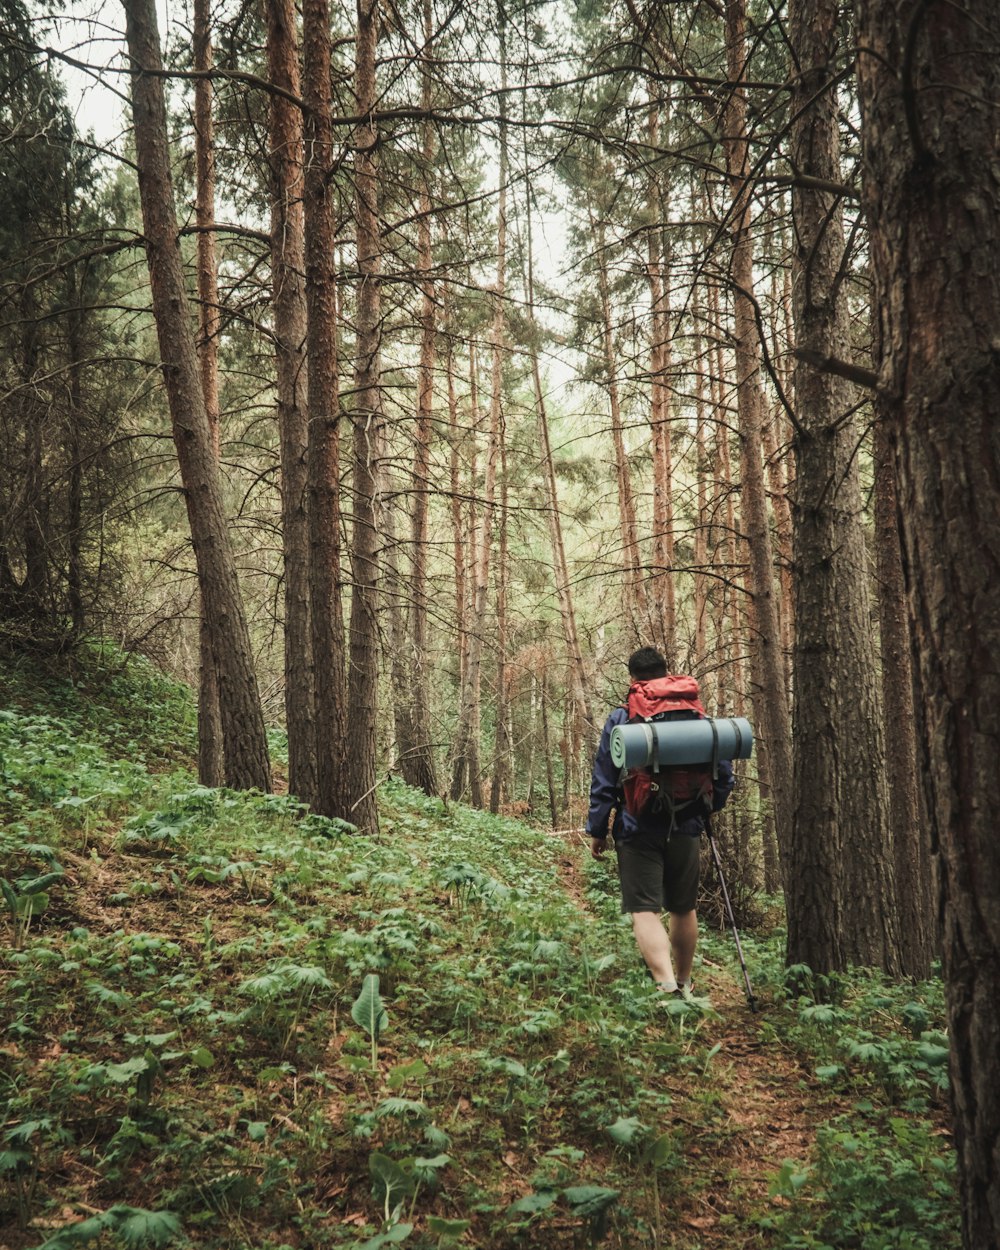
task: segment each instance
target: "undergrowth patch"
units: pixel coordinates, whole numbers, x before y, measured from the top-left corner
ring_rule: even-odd
[[[535,828],[423,796],[390,779],[381,786],[382,835],[376,840],[309,813],[295,799],[204,789],[185,768],[163,766],[188,733],[188,711],[170,721],[177,690],[166,687],[154,718],[131,717],[125,687],[98,711],[79,693],[32,706],[23,687],[0,714],[3,1035],[0,1039],[0,1240],[12,1247],[199,1245],[208,1248],[525,1246],[856,1247],[945,1250],[954,1234],[953,1182],[943,1129],[941,1003],[934,986],[901,992],[870,977],[846,979],[832,1002],[810,994],[807,974],[780,968],[779,935],[746,942],[765,1010],[755,1019],[740,1001],[725,935],[705,935],[699,981],[719,1008],[701,1010],[657,996],[640,966],[607,869]],[[765,1119],[794,1095],[803,1148],[785,1163]],[[133,700],[150,704],[156,680],[143,670]],[[577,898],[562,885],[567,870],[578,878]]]

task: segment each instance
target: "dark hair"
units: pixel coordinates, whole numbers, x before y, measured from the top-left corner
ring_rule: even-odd
[[[635,680],[647,680],[667,676],[667,662],[662,653],[652,646],[644,646],[633,653],[628,660],[628,671]]]

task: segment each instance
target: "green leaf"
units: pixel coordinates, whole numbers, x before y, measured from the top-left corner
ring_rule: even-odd
[[[398,1200],[412,1193],[415,1185],[413,1176],[387,1155],[374,1151],[369,1158],[369,1169],[373,1182],[373,1195],[378,1202],[383,1203],[391,1210]]]
[[[443,1150],[449,1147],[451,1143],[451,1139],[448,1133],[431,1123],[425,1127],[423,1136],[428,1145],[433,1148]]]
[[[386,1083],[390,1089],[397,1090],[401,1088],[410,1081],[416,1081],[428,1074],[429,1070],[427,1064],[419,1058],[409,1063],[398,1065],[389,1072]]]
[[[126,1207],[113,1207],[106,1215],[113,1216],[120,1214],[119,1233],[126,1246],[138,1250],[143,1250],[147,1247],[163,1247],[182,1234],[182,1227],[177,1216],[168,1211],[151,1211]]]
[[[616,1144],[624,1146],[631,1144],[637,1135],[644,1133],[646,1128],[637,1117],[619,1117],[612,1125],[608,1126],[606,1131]]]
[[[433,1236],[440,1238],[458,1239],[471,1225],[471,1221],[462,1219],[451,1219],[430,1215],[427,1220],[428,1232]]]
[[[842,1065],[837,1064],[819,1066],[815,1070],[815,1074],[819,1080],[832,1080],[842,1073],[843,1069]]]
[[[598,1186],[573,1186],[563,1190],[562,1195],[570,1204],[575,1215],[585,1217],[597,1215],[604,1211],[618,1198],[620,1191]]]
[[[394,1224],[388,1231],[376,1234],[359,1245],[358,1250],[377,1250],[384,1245],[400,1243],[406,1239],[412,1231],[414,1225],[407,1223]]]
[[[521,1214],[533,1215],[547,1209],[553,1205],[557,1196],[555,1190],[542,1190],[544,1191],[529,1194],[517,1200],[510,1206],[509,1210]]]
[[[379,992],[379,978],[377,974],[367,974],[364,979],[361,992],[351,1009],[352,1019],[372,1037],[377,1040],[388,1027],[388,1016]]]
[[[119,1064],[107,1064],[104,1070],[106,1076],[112,1083],[123,1085],[128,1084],[134,1079],[148,1071],[152,1064],[144,1057],[136,1057]]]
[[[248,1136],[251,1141],[258,1142],[265,1141],[267,1134],[268,1126],[267,1122],[255,1121],[249,1123],[247,1127]]]
[[[202,1069],[207,1069],[213,1066],[215,1062],[213,1054],[204,1046],[200,1045],[193,1048],[190,1053],[190,1058],[193,1064]]]
[[[21,894],[29,896],[38,895],[63,878],[65,874],[61,871],[47,873],[28,882],[21,887]]]
[[[949,1058],[949,1049],[924,1040],[917,1047],[917,1054],[924,1062],[933,1067],[946,1066]]]
[[[0,879],[0,891],[12,916],[18,915],[17,897],[9,881],[5,879]]]
[[[422,1184],[434,1184],[437,1180],[437,1173],[451,1162],[449,1155],[442,1153],[430,1158],[417,1157],[414,1161],[414,1175]]]
[[[425,1102],[398,1097],[391,1097],[381,1101],[373,1110],[377,1118],[393,1117],[421,1119],[425,1118],[430,1114]]]
[[[646,1150],[644,1156],[645,1160],[653,1166],[658,1167],[670,1161],[676,1153],[676,1143],[670,1133],[664,1133],[653,1141]]]

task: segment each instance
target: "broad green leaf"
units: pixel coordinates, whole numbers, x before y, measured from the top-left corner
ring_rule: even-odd
[[[64,872],[58,871],[45,874],[23,885],[21,889],[21,893],[28,896],[37,895],[45,891],[52,885],[61,880],[64,876]]]
[[[659,1167],[668,1162],[673,1158],[676,1152],[676,1143],[670,1133],[664,1133],[650,1144],[645,1153],[645,1159],[655,1167]]]
[[[427,1220],[428,1231],[434,1237],[456,1239],[471,1226],[471,1220],[453,1219],[430,1215]]]
[[[619,1145],[630,1145],[637,1135],[645,1132],[645,1127],[637,1117],[620,1117],[606,1129],[608,1135]]]
[[[213,1066],[215,1062],[213,1054],[202,1044],[193,1048],[190,1053],[191,1061],[198,1067],[202,1069],[207,1069]]]
[[[398,1200],[412,1193],[415,1185],[413,1176],[394,1160],[376,1150],[369,1156],[369,1169],[373,1182],[373,1195],[378,1202],[383,1203],[389,1208],[393,1207]]]
[[[539,1192],[526,1195],[513,1203],[509,1209],[513,1212],[530,1215],[538,1213],[547,1209],[553,1205],[557,1196],[555,1190],[544,1190]]]
[[[258,1142],[264,1141],[266,1138],[268,1126],[267,1122],[255,1121],[249,1123],[247,1127],[248,1135],[251,1141]]]
[[[598,1186],[573,1186],[563,1190],[562,1195],[570,1203],[575,1215],[586,1217],[594,1216],[605,1210],[618,1198],[620,1191]]]
[[[416,1081],[428,1074],[429,1070],[427,1064],[419,1058],[409,1063],[398,1065],[389,1072],[386,1083],[390,1089],[396,1090],[401,1088],[410,1081]]]
[[[138,1250],[145,1250],[149,1247],[157,1248],[165,1246],[182,1234],[182,1228],[178,1217],[170,1211],[152,1211],[123,1207],[114,1207],[106,1214],[110,1216],[121,1213],[118,1231],[126,1246]]]
[[[116,1084],[127,1084],[150,1069],[150,1062],[144,1057],[136,1057],[119,1064],[107,1064],[104,1071],[107,1079]]]
[[[815,1069],[815,1073],[818,1079],[823,1080],[832,1080],[842,1073],[843,1069],[842,1065],[837,1064],[819,1066]]]
[[[922,1060],[930,1066],[946,1066],[949,1056],[949,1048],[925,1041],[918,1045],[917,1053]]]
[[[376,1234],[359,1245],[358,1250],[378,1250],[382,1247],[389,1244],[398,1244],[405,1240],[412,1231],[414,1225],[407,1223],[394,1224],[388,1231]]]
[[[443,1150],[449,1147],[451,1143],[451,1139],[448,1133],[431,1123],[425,1127],[423,1136],[428,1145],[439,1150]]]
[[[377,1040],[388,1027],[388,1014],[379,993],[379,978],[377,974],[367,974],[364,979],[361,992],[351,1009],[352,1018],[372,1037]]]
[[[400,1097],[391,1097],[381,1101],[375,1108],[375,1114],[377,1118],[394,1117],[409,1117],[417,1119],[426,1118],[429,1114],[428,1108],[424,1102]]]
[[[5,879],[0,879],[0,891],[12,915],[17,915],[17,897],[10,883]]]

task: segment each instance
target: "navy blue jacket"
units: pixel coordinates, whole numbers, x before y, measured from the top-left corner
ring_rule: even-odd
[[[623,706],[612,711],[605,724],[593,766],[589,810],[586,831],[593,838],[607,835],[610,813],[615,810],[614,824],[612,831],[616,841],[626,840],[638,833],[662,833],[669,819],[662,814],[651,815],[638,820],[626,811],[620,784],[620,770],[611,760],[610,741],[612,728],[627,722],[629,713]],[[735,783],[731,761],[720,760],[714,787],[713,811],[720,810],[724,805]],[[677,823],[676,832],[698,837],[704,827],[704,818],[699,815]]]

